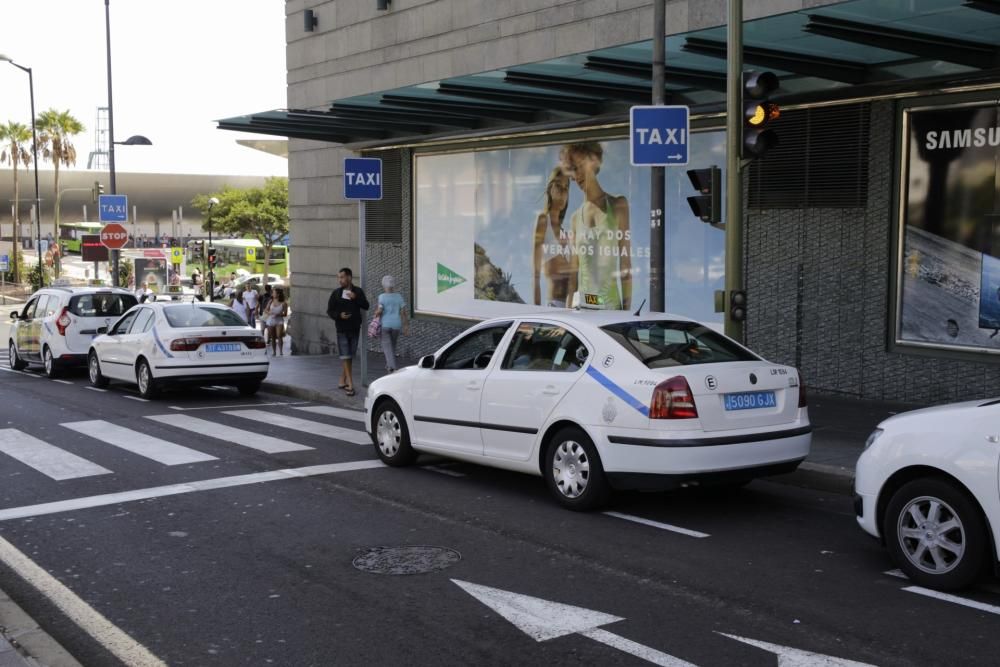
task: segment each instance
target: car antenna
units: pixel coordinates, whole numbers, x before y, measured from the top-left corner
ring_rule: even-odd
[[[646,299],[643,300],[643,301],[634,313],[633,315],[635,316],[639,316],[642,308],[645,304],[646,303]]]

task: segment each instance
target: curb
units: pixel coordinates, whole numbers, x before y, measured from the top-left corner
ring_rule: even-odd
[[[81,663],[76,660],[13,601],[0,590],[0,664],[16,667],[82,667]],[[5,650],[5,644],[10,647],[10,651]]]
[[[355,397],[348,397],[340,393],[310,389],[282,383],[265,381],[261,386],[261,391],[313,402],[321,402],[348,409],[363,410],[364,406],[365,390],[360,388]]]

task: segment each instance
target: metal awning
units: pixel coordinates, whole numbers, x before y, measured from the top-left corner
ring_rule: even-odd
[[[626,121],[629,106],[650,103],[653,40],[649,40],[551,60],[336,100],[327,110],[275,110],[217,121],[221,129],[366,146],[391,145],[440,137],[454,137],[535,126]],[[765,17],[744,24],[744,61],[747,69],[771,69],[781,80],[781,94],[774,99],[786,105],[931,89],[941,85],[1000,85],[1000,0],[852,0],[838,4]],[[717,113],[725,110],[726,58],[726,26],[721,26],[666,38],[666,96],[668,103],[690,105],[694,114]]]

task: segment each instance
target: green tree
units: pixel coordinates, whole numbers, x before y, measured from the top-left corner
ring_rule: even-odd
[[[76,164],[77,152],[70,138],[85,131],[84,125],[67,111],[49,109],[39,114],[36,124],[39,134],[39,143],[44,159],[52,161],[54,168],[54,192],[55,196],[54,221],[54,233],[55,243],[59,244],[60,230],[59,182],[61,165],[72,166]],[[60,276],[60,252],[55,258],[55,276]]]
[[[18,164],[28,166],[31,162],[31,155],[29,149],[32,136],[31,129],[26,125],[19,123],[8,121],[6,125],[0,125],[0,165],[8,162],[12,165],[14,194],[14,219],[12,239],[13,242],[11,264],[15,271],[13,281],[18,282],[21,277],[18,271],[19,264],[18,259],[18,237],[20,221],[19,216],[20,210]]]
[[[241,237],[257,239],[263,247],[264,259],[264,281],[266,285],[270,257],[274,245],[288,234],[289,226],[288,203],[288,178],[274,177],[266,180],[265,186],[257,188],[233,188],[226,185],[221,191],[197,196],[191,201],[206,217],[209,213],[209,199],[214,196],[220,201],[211,210],[209,223],[215,233],[236,234]]]

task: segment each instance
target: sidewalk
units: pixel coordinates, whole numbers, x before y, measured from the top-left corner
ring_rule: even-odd
[[[855,464],[868,436],[878,423],[896,413],[918,408],[923,406],[811,394],[809,398],[809,415],[814,427],[811,454],[795,473],[774,478],[785,483],[847,494],[851,494]],[[360,378],[360,360],[355,360],[354,369],[356,396],[349,397],[337,387],[341,365],[336,356],[311,355],[307,356],[284,356],[272,360],[268,377],[264,384],[264,390],[306,400],[332,403],[341,407],[364,410],[364,390]],[[384,374],[384,359],[381,353],[369,352],[369,382]],[[400,367],[416,362],[402,359],[399,363]]]

